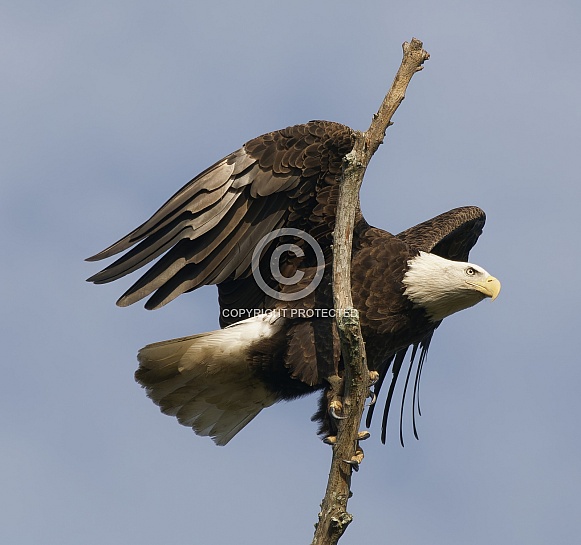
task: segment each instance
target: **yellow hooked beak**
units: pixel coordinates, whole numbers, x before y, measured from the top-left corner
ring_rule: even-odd
[[[486,296],[491,298],[492,301],[494,301],[500,293],[501,287],[499,280],[492,276],[488,276],[484,281],[469,281],[468,283],[472,286],[478,291],[482,293]]]

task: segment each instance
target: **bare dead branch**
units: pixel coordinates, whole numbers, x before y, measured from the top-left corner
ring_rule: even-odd
[[[345,462],[354,458],[358,450],[358,432],[370,384],[364,346],[358,315],[353,309],[351,290],[351,252],[355,215],[359,202],[359,190],[369,161],[382,142],[393,115],[404,98],[407,87],[413,75],[421,69],[424,62],[429,59],[429,54],[423,50],[422,42],[414,38],[403,44],[403,59],[390,89],[366,132],[358,134],[353,150],[345,157],[335,224],[333,255],[333,280],[334,302],[343,358],[345,364],[343,409],[347,418],[339,422],[337,441],[333,448],[333,457],[326,492],[321,507],[312,545],[332,545],[336,544],[353,518],[346,510],[348,500],[351,494],[350,488],[353,465]]]

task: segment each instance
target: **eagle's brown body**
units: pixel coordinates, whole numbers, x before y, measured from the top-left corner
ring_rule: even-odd
[[[353,130],[340,124],[318,121],[270,133],[252,140],[189,182],[141,226],[91,260],[102,259],[136,246],[90,280],[98,284],[115,280],[162,256],[117,302],[123,307],[149,295],[145,308],[156,309],[184,292],[209,284],[218,284],[221,326],[231,326],[221,331],[148,346],[140,352],[140,367],[135,376],[157,404],[202,435],[211,435],[220,444],[224,444],[265,406],[328,386],[328,378],[341,373],[342,367],[334,320],[323,311],[333,309],[330,276],[334,222],[342,160],[353,146]],[[439,322],[428,315],[426,310],[406,296],[404,277],[411,261],[424,251],[455,261],[466,261],[484,225],[485,215],[478,207],[465,207],[449,211],[395,236],[368,225],[357,210],[352,252],[352,286],[354,306],[358,309],[370,368],[381,372],[381,383],[393,358],[395,379],[408,346],[426,346]],[[285,301],[266,295],[252,273],[252,254],[257,244],[269,233],[281,228],[302,230],[316,240],[324,257],[324,275],[316,290],[298,300]],[[289,278],[299,271],[305,275],[294,285],[281,284],[268,268],[276,244],[267,245],[259,264],[261,277],[274,291],[289,295],[309,284],[317,272],[316,253],[303,239],[288,235],[281,240],[298,245],[305,253],[300,259],[286,251],[281,258],[281,273]],[[318,414],[324,434],[332,428],[324,403]],[[240,318],[276,309],[279,314],[245,321]],[[226,416],[237,409],[240,413],[235,425]],[[222,356],[219,350],[226,342],[234,351]],[[220,427],[219,419],[229,420]]]

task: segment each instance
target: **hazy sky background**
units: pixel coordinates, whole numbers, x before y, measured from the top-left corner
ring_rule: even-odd
[[[447,319],[436,335],[423,373],[420,442],[413,438],[409,418],[405,421],[406,448],[399,447],[395,425],[385,447],[379,443],[380,424],[373,425],[362,470],[355,476],[349,509],[355,518],[340,544],[378,543],[463,545],[577,543],[580,535],[581,474],[579,330],[579,209],[581,5],[578,1],[330,1],[139,1],[37,2],[22,0],[0,6],[0,146],[1,320],[2,350],[0,474],[0,542],[8,544],[108,545],[269,544],[310,543],[330,463],[330,449],[318,440],[311,420],[316,397],[269,408],[223,449],[160,413],[133,380],[136,350],[147,343],[217,328],[216,288],[185,295],[161,310],[149,313],[139,304],[121,310],[113,303],[135,278],[97,287],[83,281],[99,267],[82,261],[136,227],[187,180],[253,136],[313,119],[329,119],[364,131],[394,77],[401,58],[401,43],[415,35],[432,55],[423,72],[417,74],[367,174],[361,201],[368,222],[395,233],[455,206],[475,204],[487,211],[488,225],[470,258],[503,281],[501,297]]]

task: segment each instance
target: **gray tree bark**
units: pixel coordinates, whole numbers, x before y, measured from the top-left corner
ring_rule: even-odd
[[[351,493],[350,489],[352,473],[364,455],[359,445],[358,433],[370,384],[369,373],[366,362],[365,349],[357,313],[353,306],[350,280],[352,243],[355,212],[359,203],[359,190],[369,161],[382,142],[393,115],[405,97],[407,87],[413,75],[422,69],[424,61],[429,60],[429,55],[423,48],[422,42],[414,38],[403,44],[403,58],[394,80],[378,111],[373,117],[371,124],[367,131],[358,134],[353,150],[345,157],[335,224],[333,255],[333,285],[335,314],[341,342],[341,348],[345,366],[343,379],[344,383],[343,412],[346,418],[339,421],[337,441],[333,448],[333,456],[325,496],[322,503],[312,545],[332,545],[336,544],[353,518],[347,511],[347,503]]]

